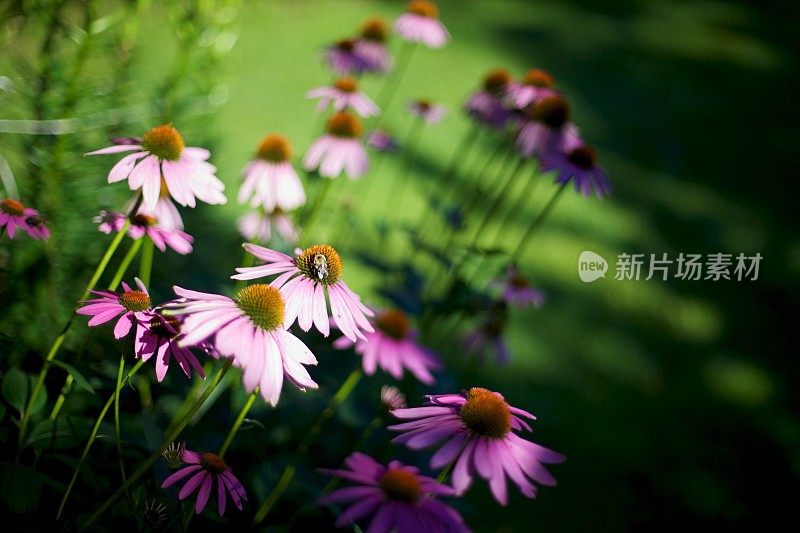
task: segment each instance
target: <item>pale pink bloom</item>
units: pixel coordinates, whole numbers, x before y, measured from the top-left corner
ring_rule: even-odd
[[[367,144],[375,150],[380,152],[387,151],[392,152],[398,150],[398,145],[394,138],[385,130],[375,130],[370,133],[367,138]]]
[[[145,205],[140,205],[136,214],[145,214],[155,217],[158,221],[159,228],[171,230],[174,229],[183,230],[184,226],[182,218],[177,208],[171,200],[167,191],[163,189],[154,210],[149,210]],[[124,212],[130,213],[138,201],[135,196],[125,204]]]
[[[306,93],[306,98],[313,99],[320,99],[317,108],[318,113],[324,111],[330,104],[335,112],[343,111],[348,108],[352,109],[361,117],[366,118],[379,115],[381,111],[374,102],[367,96],[358,90],[358,86],[355,80],[348,78],[341,78],[332,85],[320,87],[313,89]]]
[[[310,171],[317,170],[321,176],[329,178],[336,178],[344,171],[350,179],[356,179],[366,173],[369,167],[367,153],[360,140],[362,129],[359,119],[345,112],[339,112],[328,121],[326,133],[314,142],[308,150],[303,160],[303,166],[305,170]]]
[[[381,405],[388,411],[393,411],[393,410],[407,407],[405,395],[395,386],[383,385],[380,392]]]
[[[417,332],[412,329],[407,315],[401,311],[394,309],[378,312],[374,321],[375,331],[367,333],[364,338],[353,341],[345,337],[338,338],[333,344],[334,348],[343,349],[355,346],[355,352],[362,356],[363,369],[366,375],[374,375],[378,366],[397,380],[402,379],[405,368],[409,371],[421,382],[430,385],[436,381],[430,371],[442,368],[441,362],[433,352],[417,342]]]
[[[554,151],[545,155],[541,161],[541,167],[544,172],[556,171],[556,184],[565,185],[570,181],[574,182],[576,190],[587,196],[591,195],[592,189],[599,199],[611,193],[611,186],[606,173],[597,163],[595,150],[578,139],[574,138],[568,141],[562,152]]]
[[[511,80],[510,74],[504,69],[493,69],[484,79],[481,89],[472,94],[465,105],[466,113],[480,123],[495,129],[503,129],[511,118],[511,112],[506,106],[502,98]]]
[[[201,453],[183,449],[180,459],[188,465],[182,468],[171,475],[162,483],[161,488],[167,488],[184,479],[188,478],[177,495],[181,501],[198,492],[194,511],[198,514],[204,510],[214,490],[214,484],[216,481],[217,510],[221,517],[225,511],[227,498],[229,495],[235,506],[241,511],[247,498],[245,489],[222,458],[213,453]]]
[[[11,240],[15,235],[17,228],[21,229],[34,239],[47,239],[50,235],[50,230],[45,224],[44,220],[37,210],[25,206],[17,200],[10,198],[5,198],[0,201],[0,234],[4,232]]]
[[[523,109],[538,99],[558,93],[553,89],[554,81],[551,75],[546,71],[539,69],[532,69],[526,73],[521,82],[513,82],[509,83],[506,91],[506,98],[512,106],[518,109]]]
[[[368,65],[368,72],[385,73],[391,70],[393,65],[392,59],[386,45],[386,41],[388,36],[388,30],[386,24],[383,19],[376,17],[365,22],[362,26],[360,32],[360,36],[354,43],[354,53],[364,59]]]
[[[416,450],[444,443],[433,456],[430,463],[431,468],[439,469],[452,464],[452,483],[457,495],[463,494],[470,486],[476,474],[487,481],[494,497],[502,506],[508,503],[506,478],[510,479],[526,497],[534,498],[537,490],[535,483],[547,486],[556,486],[556,479],[544,468],[544,464],[556,464],[566,460],[563,455],[521,438],[513,431],[532,430],[524,418],[536,419],[531,413],[509,405],[501,394],[482,388],[474,387],[462,394],[429,395],[427,403],[422,407],[394,410],[392,415],[407,422],[387,428],[403,433],[392,441]]]
[[[210,204],[224,204],[227,200],[223,193],[224,185],[215,175],[216,167],[207,162],[211,152],[203,148],[185,146],[183,138],[177,130],[168,123],[151,129],[141,138],[113,139],[114,145],[103,149],[87,153],[86,155],[117,154],[124,152],[135,152],[122,158],[111,170],[108,177],[108,183],[114,183],[127,179],[131,190],[142,190],[144,206],[154,211],[163,185],[176,202],[184,206],[195,207],[197,199]]]
[[[370,70],[370,65],[366,57],[355,52],[355,40],[346,39],[338,42],[326,48],[325,53],[325,58],[330,68],[338,75],[344,76],[354,74],[360,74]]]
[[[168,306],[169,312],[183,317],[182,329],[186,334],[179,342],[179,346],[194,346],[207,339],[221,357],[234,357],[234,364],[243,370],[243,382],[247,391],[252,392],[258,385],[262,397],[273,406],[277,404],[282,390],[284,376],[302,390],[318,387],[303,365],[316,365],[317,360],[305,344],[284,328],[283,321],[285,313],[284,301],[277,289],[268,285],[257,284],[246,287],[238,292],[235,298],[174,287],[174,291],[181,299]]]
[[[553,153],[559,153],[564,151],[566,146],[575,142],[579,135],[577,127],[569,121],[569,107],[565,99],[561,95],[555,94],[540,98],[526,108],[526,119],[518,134],[515,144],[521,155],[526,158],[533,156],[545,157]]]
[[[520,309],[528,308],[531,304],[536,307],[540,307],[544,304],[545,296],[542,291],[530,285],[529,281],[519,270],[516,266],[510,265],[507,269],[505,275],[501,278],[497,279],[492,282],[493,286],[501,291],[501,299],[506,303]]]
[[[168,229],[162,226],[156,217],[148,214],[143,205],[138,214],[132,217],[127,232],[129,237],[135,240],[147,236],[161,252],[165,252],[167,246],[183,256],[192,252],[193,237],[180,229]],[[103,211],[93,220],[99,224],[98,229],[102,232],[107,234],[120,231],[124,225],[126,218],[124,214],[117,212]]]
[[[446,44],[449,38],[449,34],[447,30],[438,18],[438,7],[432,2],[425,0],[412,0],[409,4],[406,12],[399,17],[394,24],[394,29],[405,41],[422,43],[431,48],[441,48]]]
[[[206,378],[203,369],[199,362],[190,349],[180,346],[179,342],[185,334],[181,331],[181,320],[177,317],[164,315],[157,309],[150,313],[149,319],[138,321],[134,341],[134,352],[136,357],[146,362],[155,355],[155,370],[158,383],[163,380],[169,367],[170,361],[174,359],[187,378],[191,378],[192,370],[202,378]]]
[[[358,338],[365,339],[363,332],[375,331],[366,317],[374,313],[361,303],[360,297],[349,288],[342,279],[342,262],[337,252],[329,245],[315,245],[303,250],[298,249],[294,258],[279,252],[248,243],[243,245],[250,254],[266,263],[260,266],[239,268],[232,279],[249,280],[268,276],[279,275],[270,285],[279,288],[286,303],[284,322],[286,329],[296,321],[302,330],[307,331],[313,326],[325,336],[329,335],[330,329],[326,300],[327,294],[333,319],[336,325],[346,337],[354,341]]]
[[[441,121],[447,113],[445,108],[440,105],[434,104],[427,100],[420,99],[409,102],[408,109],[412,114],[421,118],[429,125],[435,124]]]
[[[279,209],[286,211],[291,211],[305,204],[306,196],[301,182],[291,162],[291,146],[286,138],[278,134],[269,134],[261,141],[254,159],[250,161],[244,171],[244,179],[238,195],[238,203],[245,203],[249,199],[252,207],[262,207],[269,212]]]
[[[266,213],[262,211],[252,211],[244,215],[238,219],[238,228],[240,233],[246,240],[265,243],[269,242],[273,234],[273,228],[277,234],[287,243],[293,244],[298,241],[299,235],[293,223],[288,215],[282,211],[277,210],[271,213]]]
[[[135,324],[144,321],[149,321],[151,316],[152,302],[147,289],[139,278],[135,278],[137,289],[132,289],[126,282],[122,282],[123,292],[120,293],[104,290],[90,292],[99,296],[99,298],[82,301],[83,306],[76,310],[77,314],[93,317],[87,323],[91,327],[98,326],[119,317],[113,331],[115,338],[119,339],[127,335]]]

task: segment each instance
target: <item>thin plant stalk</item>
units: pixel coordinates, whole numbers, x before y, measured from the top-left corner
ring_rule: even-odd
[[[538,168],[530,173],[528,180],[523,187],[516,199],[512,200],[512,203],[507,213],[500,223],[494,240],[498,241],[502,234],[503,230],[510,222],[514,214],[522,212],[527,202],[532,196],[538,185],[542,180],[536,179],[539,175]]]
[[[144,237],[139,240],[144,240],[139,268],[139,277],[145,286],[149,288],[151,277],[154,253],[154,242],[148,237]]]
[[[387,111],[395,96],[405,74],[413,52],[416,48],[416,43],[404,41],[398,53],[396,67],[394,71],[391,75],[386,77],[382,88],[377,99],[377,105],[381,113],[372,127],[376,129],[382,118],[386,116]]]
[[[487,211],[472,240],[471,245],[473,247],[477,246],[483,233],[499,208],[502,206],[515,179],[517,174],[523,167],[527,160],[521,157],[503,184],[495,199]]]
[[[310,235],[313,228],[322,210],[326,198],[331,188],[334,179],[330,178],[320,178],[324,180],[322,187],[316,197],[314,204],[303,222],[303,241],[308,241],[307,236]]]
[[[119,401],[125,363],[125,354],[123,350],[120,360],[117,377],[114,399],[114,411],[115,429],[116,445],[118,454],[120,473],[123,484],[127,481],[127,479],[122,452],[122,446],[120,424]],[[132,510],[134,507],[130,492],[126,491],[127,499]]]
[[[224,458],[224,456],[230,446],[245,418],[259,394],[259,388],[257,387],[250,395],[238,415],[219,450],[218,454],[220,458]]]
[[[512,261],[517,262],[524,251],[529,241],[534,234],[552,210],[556,204],[558,199],[569,183],[568,181],[560,185],[538,216],[534,219],[517,245],[511,254]]]
[[[142,247],[143,239],[138,239],[133,241],[128,251],[122,260],[110,283],[108,288],[112,291],[116,290],[122,280],[130,265]]]

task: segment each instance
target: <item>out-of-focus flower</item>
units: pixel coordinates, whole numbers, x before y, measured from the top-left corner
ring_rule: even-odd
[[[188,478],[180,490],[178,496],[180,500],[184,500],[197,491],[195,510],[198,515],[203,511],[214,489],[214,485],[216,482],[217,509],[220,516],[224,514],[228,495],[240,511],[247,498],[245,489],[222,458],[215,454],[207,452],[203,453],[185,450],[182,456],[184,462],[188,465],[169,476],[162,484],[161,488],[167,488],[182,480]]]
[[[393,410],[407,407],[405,395],[395,386],[383,385],[381,388],[381,393],[380,397],[382,405],[387,412]]]
[[[303,250],[297,249],[295,258],[279,252],[248,243],[243,245],[247,251],[265,264],[259,266],[238,268],[232,279],[250,280],[267,276],[279,275],[270,285],[279,288],[286,302],[285,327],[290,327],[295,320],[304,331],[308,331],[312,325],[325,336],[329,336],[330,326],[325,297],[327,293],[333,319],[338,327],[346,337],[354,341],[358,338],[364,339],[364,332],[374,332],[373,328],[366,317],[374,314],[362,304],[360,297],[349,288],[342,278],[343,270],[341,258],[333,247],[326,245],[314,245]]]
[[[356,74],[357,75],[370,70],[370,64],[366,57],[356,52],[355,47],[356,41],[349,39],[343,39],[326,48],[325,54],[325,58],[331,70],[338,75],[343,76]]]
[[[512,78],[506,69],[494,69],[484,79],[482,88],[473,94],[468,100],[465,106],[466,113],[480,123],[494,129],[503,129],[511,117],[511,113],[504,103],[503,99]]]
[[[507,315],[507,303],[502,300],[494,303],[488,314],[477,327],[466,334],[462,340],[462,346],[469,353],[477,357],[482,361],[488,352],[493,352],[498,364],[507,364],[510,358],[508,348],[503,338]]]
[[[403,378],[404,369],[409,370],[421,383],[430,384],[436,382],[430,371],[441,368],[441,362],[432,351],[416,342],[417,332],[412,330],[408,316],[400,310],[390,309],[378,313],[374,320],[375,330],[366,334],[364,339],[359,339],[354,342],[346,337],[339,338],[333,344],[334,348],[342,349],[355,346],[355,351],[362,356],[362,363],[365,374],[374,375],[378,366],[398,380]]]
[[[167,521],[166,506],[154,499],[145,502],[143,514],[143,519],[146,529],[152,531],[159,531]]]
[[[184,464],[183,455],[186,450],[186,446],[184,442],[176,443],[172,441],[162,453],[162,459],[166,467],[172,470],[176,470]]]
[[[133,151],[134,153],[125,156],[113,167],[108,176],[108,183],[114,183],[127,179],[131,190],[142,190],[144,205],[151,211],[155,210],[163,183],[174,200],[182,206],[196,207],[195,198],[210,204],[224,204],[227,200],[223,193],[224,185],[216,176],[216,167],[207,162],[211,152],[203,148],[186,147],[182,136],[170,123],[149,129],[141,138],[112,139],[113,146],[87,153],[86,155],[114,154]]]
[[[389,151],[389,152],[398,150],[398,145],[394,138],[385,130],[374,130],[367,136],[367,143],[370,147],[379,152]]]
[[[531,69],[526,73],[521,82],[511,82],[507,87],[507,98],[509,102],[514,108],[521,109],[525,108],[536,100],[542,97],[557,94],[553,89],[554,81],[551,75],[546,71],[539,69]]]
[[[369,72],[385,73],[392,69],[392,59],[386,45],[388,30],[385,22],[382,18],[375,17],[365,22],[361,27],[359,37],[354,43],[354,50],[355,54],[363,58],[368,65]]]
[[[357,452],[350,455],[345,461],[346,470],[320,469],[321,473],[354,482],[356,486],[339,489],[320,499],[319,503],[325,505],[356,501],[338,517],[336,527],[344,527],[371,516],[368,531],[408,533],[433,532],[461,532],[468,531],[460,515],[453,509],[437,500],[438,496],[451,496],[454,492],[452,488],[426,476],[421,475],[417,468],[392,460],[386,467],[377,462],[370,456]]]
[[[578,138],[578,129],[569,121],[570,113],[569,106],[565,98],[561,95],[553,94],[541,98],[528,105],[525,111],[525,121],[518,135],[515,143],[522,156],[528,158],[534,155],[544,157],[549,154],[564,151],[565,147]]]
[[[134,349],[136,357],[146,362],[155,355],[155,368],[157,380],[161,382],[164,378],[169,367],[171,359],[175,360],[187,378],[191,378],[192,369],[202,378],[206,378],[203,369],[196,357],[188,348],[180,345],[180,340],[186,335],[182,331],[182,326],[180,318],[169,315],[163,315],[160,311],[156,310],[151,313],[149,320],[142,320],[138,322],[135,336]]]
[[[163,227],[155,216],[148,214],[143,205],[138,214],[132,217],[130,225],[127,232],[129,237],[135,240],[147,236],[161,252],[165,252],[168,246],[178,253],[184,255],[191,253],[193,249],[192,247],[193,237],[180,229],[167,229]],[[98,225],[100,231],[107,234],[119,231],[123,228],[126,216],[122,213],[103,210],[94,220]]]
[[[457,494],[463,494],[470,486],[476,474],[487,481],[496,500],[503,505],[508,504],[506,477],[510,478],[527,498],[535,498],[536,488],[534,482],[553,487],[557,481],[542,465],[564,462],[563,455],[521,438],[512,431],[532,430],[523,418],[536,419],[531,413],[509,405],[501,394],[483,388],[473,387],[467,393],[457,394],[429,395],[424,407],[393,410],[394,417],[408,421],[388,428],[403,433],[392,441],[414,449],[426,448],[447,440],[431,458],[430,468],[437,469],[453,464],[452,482]]]
[[[238,228],[240,233],[246,240],[264,243],[269,242],[273,234],[273,228],[277,233],[287,243],[292,244],[298,241],[299,235],[291,219],[288,214],[277,208],[274,212],[267,213],[262,210],[252,211],[247,213],[238,219]]]
[[[379,115],[380,110],[374,102],[367,96],[363,93],[359,91],[358,84],[353,78],[339,78],[333,85],[320,87],[313,89],[306,93],[306,98],[314,99],[318,98],[320,100],[317,108],[318,113],[324,111],[330,104],[336,112],[344,111],[345,109],[350,108],[356,112],[359,116],[366,118]]]
[[[262,206],[268,213],[278,208],[288,212],[305,204],[306,198],[302,184],[291,162],[292,148],[290,143],[284,136],[277,134],[268,134],[260,143],[254,159],[249,162],[244,171],[244,180],[238,194],[238,200],[241,205],[249,200],[252,207]]]
[[[122,282],[123,292],[119,293],[110,291],[90,291],[101,298],[82,301],[84,305],[75,311],[79,314],[92,317],[87,324],[91,327],[98,326],[114,319],[120,317],[114,328],[114,337],[119,339],[127,335],[135,324],[149,320],[152,303],[147,289],[139,278],[135,278],[138,290],[132,289],[126,282]]]
[[[329,178],[336,178],[344,171],[350,179],[357,179],[368,171],[368,160],[366,151],[360,140],[363,128],[358,118],[346,112],[339,112],[332,116],[327,123],[326,133],[314,142],[305,155],[303,162],[304,169],[308,171],[318,170],[321,176]]]
[[[176,286],[173,291],[182,299],[168,306],[169,312],[183,316],[182,330],[186,333],[179,341],[179,346],[191,347],[207,339],[221,356],[234,358],[234,364],[243,369],[243,382],[247,391],[251,392],[259,385],[262,397],[273,406],[277,404],[282,390],[284,376],[302,390],[306,388],[318,388],[303,365],[315,365],[317,360],[305,344],[284,328],[284,301],[278,289],[269,285],[255,284],[241,289],[234,298],[184,289]]]
[[[528,280],[524,277],[516,266],[510,265],[507,269],[505,275],[500,279],[494,281],[493,285],[501,290],[501,299],[508,304],[521,309],[525,308],[532,304],[537,308],[543,305],[545,297],[543,292],[531,286]]]
[[[434,104],[428,100],[422,99],[417,99],[409,103],[408,108],[412,114],[421,118],[429,125],[435,124],[441,121],[446,114],[446,109],[440,105]]]
[[[586,196],[591,195],[593,189],[597,197],[601,198],[608,195],[611,191],[611,186],[606,173],[596,162],[596,153],[594,149],[581,142],[572,142],[561,152],[553,152],[546,155],[542,158],[542,171],[556,171],[556,183],[565,184],[572,180],[577,190]]]
[[[394,30],[405,40],[411,42],[419,42],[431,48],[441,48],[446,44],[449,38],[449,33],[442,23],[438,19],[439,11],[437,6],[432,2],[425,0],[412,0],[408,5],[406,12],[399,17],[394,24]]]
[[[47,239],[50,235],[50,230],[46,225],[44,220],[37,210],[25,206],[18,200],[10,198],[5,198],[0,201],[0,233],[4,232],[10,239],[14,238],[17,228],[21,229],[34,239]]]

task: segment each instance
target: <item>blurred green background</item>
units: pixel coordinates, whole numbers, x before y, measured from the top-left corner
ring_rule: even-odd
[[[520,267],[549,297],[543,309],[512,313],[508,339],[513,358],[509,367],[485,366],[457,383],[447,374],[432,391],[445,392],[474,384],[502,391],[510,402],[538,414],[532,439],[568,455],[567,463],[552,468],[560,486],[541,490],[535,502],[513,494],[509,508],[500,510],[479,482],[458,507],[475,531],[606,531],[714,527],[747,530],[790,516],[800,488],[800,430],[796,325],[800,263],[797,216],[798,180],[798,7],[795,2],[456,0],[438,2],[453,39],[444,50],[417,49],[383,124],[402,140],[412,120],[403,107],[408,98],[425,97],[448,106],[449,117],[424,131],[402,217],[414,221],[433,180],[438,179],[469,124],[459,107],[489,69],[502,65],[518,75],[535,66],[549,71],[572,103],[574,120],[595,147],[614,184],[614,196],[602,201],[567,192],[526,251]],[[299,158],[322,126],[304,92],[332,79],[320,56],[325,45],[354,33],[363,20],[377,14],[391,21],[404,7],[403,1],[287,1],[99,4],[91,44],[85,46],[83,2],[68,2],[57,23],[48,18],[53,2],[2,3],[0,147],[25,199],[52,219],[53,237],[48,245],[5,239],[0,246],[3,356],[34,371],[51,337],[67,315],[91,267],[106,245],[90,219],[103,207],[119,206],[127,196],[125,187],[104,184],[113,158],[82,159],[82,152],[104,146],[107,135],[138,135],[164,117],[174,117],[189,146],[209,146],[231,202],[184,212],[188,232],[196,237],[196,251],[185,258],[170,252],[156,255],[154,291],[167,299],[172,283],[204,290],[229,290],[228,276],[242,258],[234,220],[245,211],[234,202],[240,172],[263,135],[277,130],[291,138]],[[585,249],[612,259],[619,253],[761,253],[763,260],[758,281],[615,281],[612,276],[587,285],[577,277],[577,257]],[[387,157],[376,171],[355,184],[337,179],[318,228],[333,245],[346,237],[345,279],[371,303],[380,304],[381,275],[346,254],[374,241],[389,176],[406,173],[400,157]],[[278,432],[297,404],[316,412],[338,383],[333,376],[305,400],[290,392],[275,412],[260,406],[252,416]],[[554,189],[545,186],[500,229],[500,245],[511,246]],[[66,135],[22,135],[20,120],[81,118]],[[331,426],[335,441],[364,427],[345,411]],[[327,365],[344,375],[355,361],[322,353],[319,372]],[[429,456],[383,447],[422,465]],[[470,158],[486,158],[492,142],[484,138]],[[460,369],[458,346],[445,348],[447,361]],[[365,80],[363,90],[375,97],[382,81]],[[468,193],[474,179],[461,173],[456,185]],[[100,360],[104,351],[90,341],[87,351]],[[331,521],[322,511],[314,523],[323,528]],[[374,179],[371,196],[365,198],[364,185]],[[291,499],[314,498],[296,490]],[[388,380],[375,377],[372,388]]]

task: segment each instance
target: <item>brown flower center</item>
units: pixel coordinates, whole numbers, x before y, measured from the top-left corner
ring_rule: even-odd
[[[25,221],[28,226],[36,228],[42,228],[45,223],[44,219],[39,215],[32,215],[25,218]]]
[[[258,147],[257,153],[257,157],[268,162],[279,163],[287,161],[291,159],[292,149],[288,140],[283,135],[277,134],[269,134],[263,138]]]
[[[119,295],[119,303],[129,311],[138,312],[145,311],[151,307],[151,299],[145,292],[137,290],[130,290],[132,291],[127,291]]]
[[[596,151],[587,145],[582,145],[573,149],[567,154],[567,158],[570,163],[583,170],[589,170],[594,167],[596,160]]]
[[[495,95],[502,93],[511,80],[511,77],[509,73],[506,69],[499,68],[493,70],[484,78],[483,87],[488,92]]]
[[[343,271],[342,263],[339,255],[334,248],[328,245],[315,245],[306,249],[295,259],[295,263],[300,271],[307,277],[326,285],[330,285],[335,283],[341,278]]]
[[[149,324],[151,332],[159,337],[170,338],[175,338],[181,333],[180,321],[177,317],[165,315],[160,315],[152,318]]]
[[[342,92],[351,93],[358,91],[358,85],[356,81],[350,78],[340,78],[334,83],[334,87]]]
[[[229,468],[222,458],[213,453],[207,452],[202,454],[200,461],[200,464],[203,469],[215,475],[219,475],[223,473]]]
[[[419,498],[421,490],[421,484],[417,476],[407,470],[400,468],[394,468],[386,471],[379,480],[379,486],[390,499],[406,502],[415,502]]]
[[[130,222],[134,225],[144,227],[149,227],[154,225],[157,223],[157,219],[153,216],[145,214],[140,213],[135,215],[134,215]]]
[[[343,51],[348,52],[352,52],[354,48],[355,42],[350,39],[339,40],[335,45],[335,47]]]
[[[437,18],[439,13],[437,5],[427,0],[412,0],[407,7],[407,11],[414,14],[430,18]]]
[[[532,69],[526,73],[523,79],[523,84],[539,88],[552,88],[554,84],[554,81],[551,75],[546,71],[539,69]]]
[[[561,128],[569,119],[570,113],[568,104],[565,98],[559,95],[550,95],[542,98],[533,104],[532,113],[533,119],[543,123],[553,129]]]
[[[423,114],[428,112],[432,108],[432,104],[431,101],[424,99],[417,99],[415,103],[416,105]]]
[[[7,214],[14,216],[22,216],[24,213],[24,207],[22,203],[17,200],[9,198],[4,198],[0,203],[0,209]]]
[[[144,149],[162,160],[174,161],[179,160],[185,146],[184,141],[180,133],[170,124],[166,124],[152,128],[147,131],[142,138],[141,144]]]
[[[529,283],[526,278],[519,273],[520,272],[515,272],[510,276],[509,281],[510,285],[516,288],[525,288],[529,286]]]
[[[238,307],[249,317],[253,324],[267,331],[272,331],[283,325],[284,315],[284,301],[278,289],[266,284],[254,284],[241,289],[237,294],[234,299]]]
[[[328,120],[327,127],[327,132],[337,137],[350,138],[358,138],[361,136],[363,129],[362,125],[359,119],[352,115],[346,112],[340,112],[335,114]]]
[[[385,42],[388,34],[387,25],[383,19],[376,17],[365,22],[362,26],[360,32],[361,37],[366,40],[383,43]]]
[[[491,438],[502,438],[511,430],[511,413],[507,404],[500,394],[482,388],[472,387],[467,394],[467,402],[460,408],[460,416],[462,420],[472,433]]]
[[[400,310],[392,309],[383,312],[379,314],[376,320],[376,324],[380,330],[388,336],[399,341],[405,339],[409,332],[410,328],[410,323],[406,314]]]

